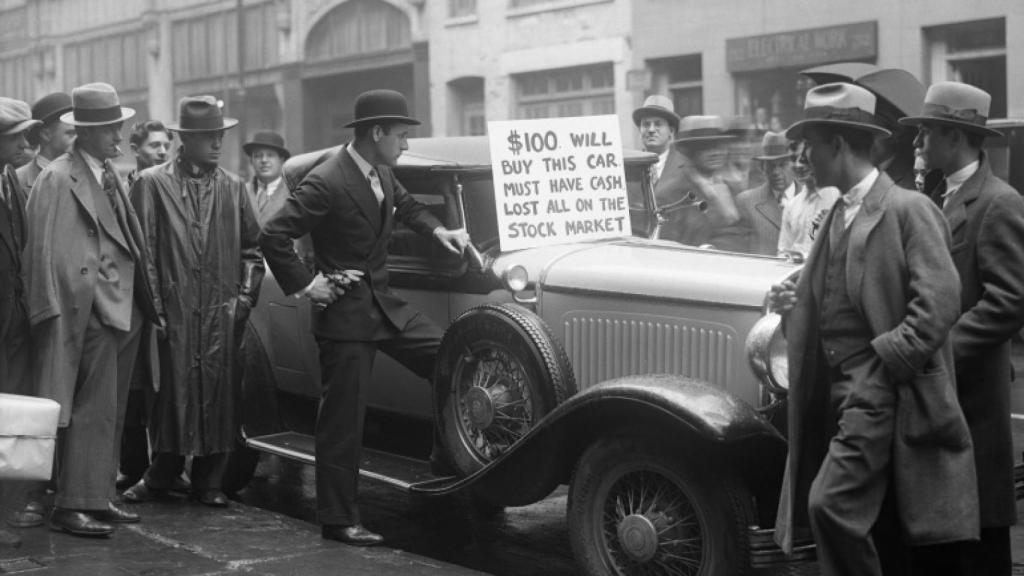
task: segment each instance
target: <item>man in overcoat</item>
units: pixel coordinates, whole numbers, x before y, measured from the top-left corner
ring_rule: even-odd
[[[782,133],[766,132],[763,138],[761,153],[753,158],[762,163],[763,171],[767,178],[765,183],[757,187],[744,191],[737,196],[736,202],[741,218],[738,226],[743,244],[742,251],[754,254],[775,255],[777,251],[784,207],[794,192],[788,139]]]
[[[53,160],[37,178],[27,204],[28,238],[24,257],[29,316],[32,327],[37,395],[57,401],[61,406],[56,497],[50,519],[51,529],[83,536],[110,535],[113,523],[138,522],[138,515],[115,506],[114,482],[117,468],[117,423],[123,412],[143,321],[159,322],[152,305],[152,292],[144,271],[148,261],[139,222],[110,160],[120,155],[121,126],[135,111],[120,106],[116,91],[107,83],[94,83],[78,87],[72,92],[73,110],[63,115],[60,120],[77,128],[76,144],[69,152]]]
[[[981,512],[981,542],[961,544],[956,561],[964,574],[1009,575],[1012,567],[1009,527],[1016,523],[1016,503],[1013,472],[1014,459],[1011,423],[1010,388],[1013,375],[1011,363],[1011,338],[1024,324],[1024,202],[1019,193],[992,173],[991,165],[982,148],[985,136],[1000,136],[985,126],[992,97],[979,88],[956,82],[940,82],[929,87],[919,114],[900,121],[919,130],[915,143],[927,165],[941,171],[944,178],[934,190],[927,191],[948,220],[952,236],[952,256],[960,276],[962,312],[951,333],[956,370],[958,396],[973,437]],[[924,559],[940,557],[935,551],[921,550]]]
[[[23,190],[28,193],[40,173],[51,161],[69,150],[73,144],[76,133],[74,127],[61,121],[61,116],[73,108],[70,95],[63,92],[55,92],[41,98],[32,106],[32,117],[42,123],[30,130],[28,136],[30,145],[38,147],[38,151],[32,160],[17,169],[18,179]]]
[[[191,456],[192,497],[207,506],[222,507],[229,505],[222,488],[224,474],[238,440],[240,389],[235,375],[236,357],[246,321],[256,303],[264,271],[263,260],[257,245],[259,227],[242,179],[218,166],[223,133],[237,124],[237,120],[223,116],[220,102],[212,96],[184,97],[179,104],[179,121],[166,127],[179,135],[182,144],[176,159],[140,172],[131,192],[152,255],[151,282],[157,289],[157,308],[167,325],[166,333],[159,337],[160,383],[149,425],[153,459],[142,480],[122,493],[127,502],[141,502],[154,499],[171,488],[184,467],[186,456]]]
[[[12,165],[21,152],[29,147],[26,136],[27,132],[40,123],[30,116],[28,105],[22,101],[0,96],[0,392],[13,394],[30,395],[34,393],[31,375],[29,323],[24,290],[22,250],[26,241],[25,192],[19,183]],[[25,510],[27,488],[24,483],[2,482],[0,486],[0,511],[7,522],[21,528],[42,524],[42,509]],[[21,542],[15,534],[0,528],[0,546],[15,546]]]
[[[409,115],[405,96],[392,90],[374,90],[360,94],[355,103],[354,140],[311,171],[263,227],[260,242],[268,263],[285,293],[304,295],[317,307],[313,330],[319,346],[323,389],[315,430],[317,514],[322,526],[322,537],[356,545],[374,545],[384,539],[362,525],[357,502],[358,476],[366,394],[370,385],[374,358],[379,349],[422,378],[430,379],[443,330],[390,290],[386,264],[388,242],[396,220],[435,240],[453,252],[461,254],[470,240],[464,229],[450,230],[407,192],[391,171],[406,148],[410,127],[420,123]],[[293,250],[292,239],[311,234],[317,272],[311,274]]]
[[[870,153],[874,137],[889,135],[874,116],[875,97],[868,91],[852,84],[836,83],[816,87],[807,94],[804,119],[787,129],[787,137],[804,141],[804,151],[820,184],[836,186],[841,193],[814,243],[797,285],[790,281],[771,287],[769,307],[784,315],[790,370],[789,453],[775,536],[785,550],[791,550],[794,530],[810,523],[823,575],[868,575],[883,573],[872,533],[890,484],[896,501],[900,533],[909,544],[933,544],[978,538],[976,479],[970,434],[956,397],[949,332],[958,316],[960,284],[949,251],[949,234],[940,212],[925,196],[901,189],[871,164]]]

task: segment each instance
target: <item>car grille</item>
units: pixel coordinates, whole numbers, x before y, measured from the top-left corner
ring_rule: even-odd
[[[729,326],[703,321],[668,317],[586,312],[573,312],[565,316],[565,345],[574,369],[578,385],[581,389],[608,379],[629,375],[659,373],[675,374],[700,379],[724,388],[733,378],[733,367],[737,365],[738,337]]]

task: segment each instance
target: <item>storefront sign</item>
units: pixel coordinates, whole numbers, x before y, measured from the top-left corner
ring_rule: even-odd
[[[631,232],[619,121],[616,115],[489,122],[488,127],[501,250],[505,251],[585,240],[629,236]]]
[[[733,73],[782,68],[803,67],[833,62],[874,59],[877,55],[877,22],[871,21],[830,27],[779,33],[727,40],[727,69]]]

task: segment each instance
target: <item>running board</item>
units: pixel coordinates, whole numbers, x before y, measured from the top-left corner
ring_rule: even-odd
[[[362,477],[386,484],[408,492],[416,485],[429,482],[435,482],[442,479],[431,474],[429,464],[425,461],[366,448],[363,447],[359,473]],[[308,465],[315,464],[314,437],[294,432],[283,432],[269,435],[247,438],[245,443],[248,447],[258,451],[273,454]]]

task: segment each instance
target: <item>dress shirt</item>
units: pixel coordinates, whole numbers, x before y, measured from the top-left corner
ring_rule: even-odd
[[[658,155],[658,161],[652,166],[653,170],[653,175],[652,184],[656,184],[660,177],[664,171],[669,153],[669,148],[665,148],[667,149]]]
[[[382,204],[384,199],[382,186],[376,169],[363,158],[357,151],[351,142],[347,148],[350,154],[360,170],[362,174],[366,177],[377,200],[378,205]]]
[[[103,182],[104,163],[82,149],[79,149],[90,171],[94,177],[96,182],[102,186]]]
[[[839,198],[846,204],[845,213],[844,227],[848,228],[858,213],[865,197],[879,176],[879,169],[873,168],[870,173]]]
[[[784,206],[778,246],[778,251],[797,251],[805,256],[809,253],[818,229],[839,195],[838,189],[834,187],[825,187],[812,189],[805,187]]]
[[[269,183],[265,183],[257,178],[257,193],[265,191],[266,195],[268,198],[274,194],[277,190],[284,176],[280,176]]]
[[[979,168],[980,164],[978,159],[946,177],[946,190],[942,195],[944,205],[950,199],[969,178],[975,174]]]

